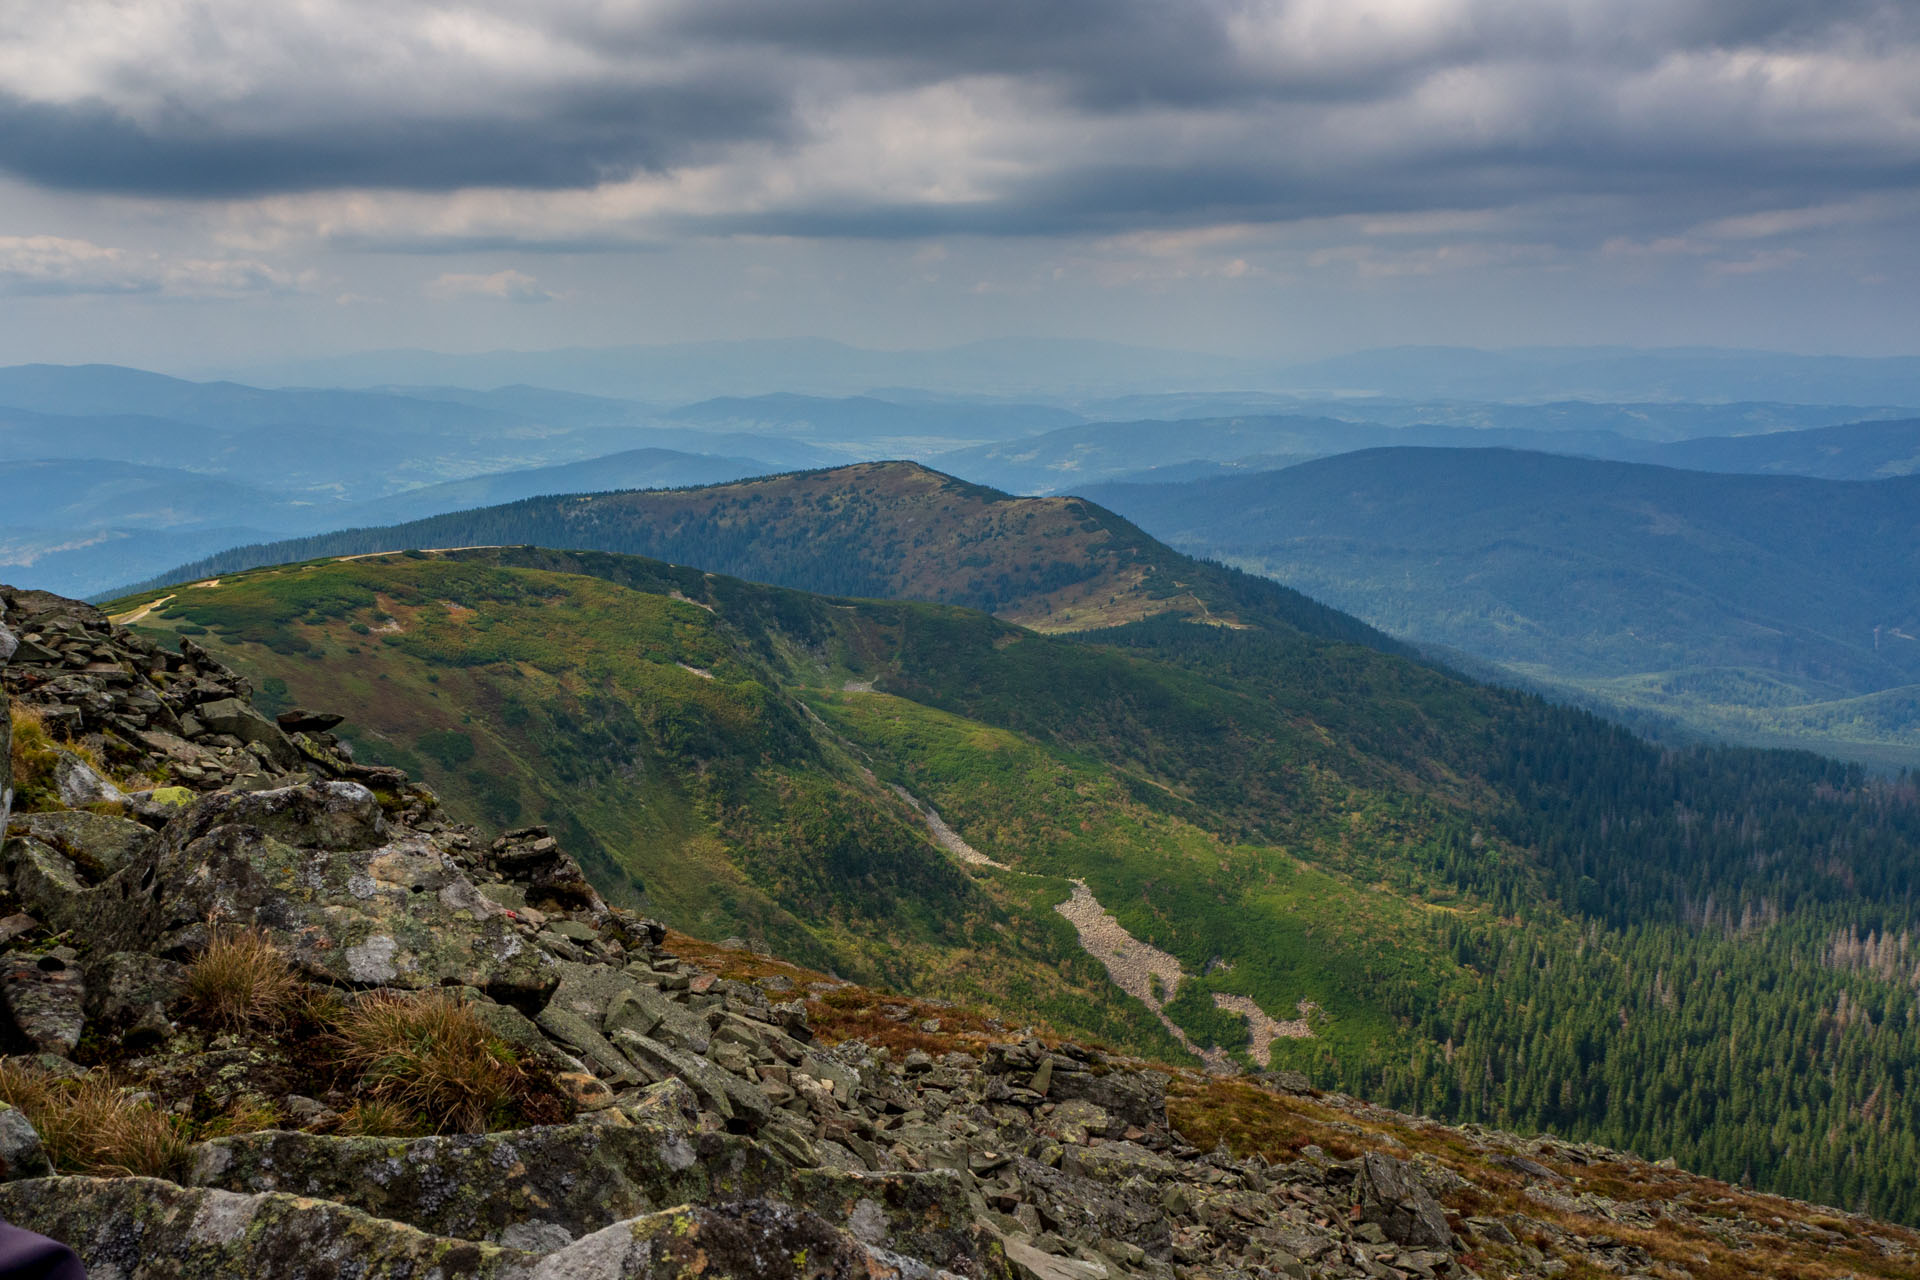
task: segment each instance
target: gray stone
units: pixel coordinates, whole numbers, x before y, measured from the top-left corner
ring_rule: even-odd
[[[70,858],[35,838],[23,836],[6,841],[0,853],[13,894],[37,916],[58,931],[64,931],[90,922],[95,897],[78,868]]]
[[[582,1015],[558,1003],[550,1003],[534,1018],[539,1029],[573,1049],[602,1077],[621,1084],[637,1083],[640,1079],[627,1057]]]
[[[534,1234],[558,1235],[556,1247],[625,1219],[687,1202],[743,1198],[767,1193],[782,1183],[785,1171],[757,1145],[732,1135],[688,1133],[682,1128],[638,1125],[624,1127],[572,1124],[492,1134],[408,1138],[328,1136],[297,1132],[262,1132],[212,1140],[195,1147],[192,1183],[246,1193],[277,1191],[331,1200],[435,1234],[506,1244],[509,1225],[535,1224]]]
[[[225,698],[199,705],[195,710],[196,717],[210,732],[226,734],[262,748],[268,760],[281,769],[293,769],[301,763],[302,756],[287,734],[271,721],[237,698]]]
[[[120,870],[152,843],[155,834],[146,826],[117,816],[80,810],[70,810],[23,814],[11,821],[11,834],[31,836],[58,851],[77,867],[89,882],[97,882]]]
[[[39,1135],[23,1113],[8,1104],[0,1103],[0,1181],[41,1176],[49,1172],[50,1168]]]
[[[255,814],[243,806],[264,797],[224,794],[202,800],[169,824],[152,852],[93,891],[91,931],[96,947],[174,954],[210,921],[241,921],[263,927],[303,969],[324,980],[355,986],[374,984],[413,988],[470,985],[498,998],[543,999],[558,979],[547,956],[526,943],[510,918],[482,897],[450,858],[423,835],[410,833],[376,848],[336,851],[292,846],[235,817]],[[337,843],[360,843],[368,816],[356,801],[345,814],[329,808],[325,797],[347,794],[328,788],[308,806],[290,806],[268,792],[270,816],[302,811],[314,820],[299,825]]]
[[[70,948],[57,947],[41,955],[10,953],[0,958],[0,995],[17,1028],[41,1052],[67,1058],[78,1044],[85,1026],[85,983],[74,952]]]
[[[701,1058],[628,1031],[619,1031],[613,1038],[614,1044],[636,1065],[660,1078],[677,1077],[692,1087],[706,1105],[724,1118],[739,1118],[757,1128],[771,1118],[773,1109],[764,1092]]]
[[[1453,1248],[1454,1239],[1443,1209],[1404,1162],[1381,1152],[1369,1151],[1363,1156],[1355,1187],[1363,1222],[1377,1225],[1389,1241],[1405,1246]]]
[[[130,1280],[256,1280],[260,1277],[350,1275],[368,1278],[437,1275],[443,1280],[520,1280],[531,1275],[535,1257],[518,1251],[435,1236],[340,1205],[281,1193],[246,1195],[206,1188],[188,1188],[149,1178],[47,1177],[0,1184],[0,1215],[12,1224],[63,1241],[76,1251],[91,1276]]]
[[[116,786],[83,760],[63,748],[55,747],[56,759],[54,767],[54,787],[62,803],[71,808],[82,808],[93,805],[124,806],[127,797]]]

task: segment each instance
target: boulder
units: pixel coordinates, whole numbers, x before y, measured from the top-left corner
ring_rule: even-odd
[[[524,887],[526,904],[544,911],[585,911],[598,917],[606,915],[606,906],[589,882],[577,861],[563,850],[543,826],[512,831],[494,842],[486,858],[488,866],[504,880]]]
[[[10,819],[13,800],[12,761],[11,747],[12,739],[11,700],[5,689],[0,689],[0,761],[8,762],[6,767],[0,770],[0,842],[4,841]],[[4,667],[12,653],[13,637],[4,628],[0,628],[0,667]]]
[[[39,1136],[24,1113],[8,1104],[0,1103],[0,1181],[46,1175],[51,1170]]]
[[[486,1244],[438,1237],[337,1204],[278,1193],[248,1195],[205,1188],[188,1188],[149,1178],[44,1177],[0,1184],[0,1218],[65,1243],[78,1253],[90,1276],[132,1280],[257,1280],[261,1277],[355,1276],[367,1280],[388,1280],[435,1275],[444,1280],[521,1280],[532,1275],[535,1256]]]
[[[635,1065],[657,1080],[676,1077],[691,1086],[706,1106],[728,1120],[737,1119],[751,1128],[758,1128],[770,1119],[773,1109],[764,1091],[744,1081],[697,1055],[684,1052],[623,1029],[612,1037],[613,1044]]]
[[[130,1049],[139,1049],[170,1038],[174,1030],[168,1012],[184,991],[187,971],[180,963],[145,954],[121,951],[90,959],[87,971],[87,1013],[89,1022]]]
[[[73,949],[57,946],[44,954],[9,953],[0,958],[0,996],[19,1031],[41,1052],[67,1058],[77,1046],[85,1026],[85,983]]]
[[[91,921],[96,898],[74,861],[50,846],[30,836],[21,836],[7,841],[0,848],[0,860],[4,865],[8,882],[15,897],[40,919],[51,924],[55,931],[64,931]]]
[[[194,709],[194,716],[208,731],[226,734],[262,748],[269,760],[280,769],[292,769],[299,765],[302,758],[300,752],[281,728],[236,697],[227,697],[200,704]]]
[[[217,794],[196,805],[178,829],[167,833],[176,842],[201,835],[227,824],[245,824],[286,844],[312,849],[335,851],[370,849],[386,844],[390,829],[377,798],[367,787],[351,781],[331,781],[248,792]]]
[[[243,1193],[279,1191],[332,1200],[430,1232],[548,1252],[614,1222],[692,1201],[737,1199],[766,1194],[782,1182],[783,1172],[758,1145],[730,1135],[654,1125],[623,1127],[575,1124],[492,1134],[406,1138],[325,1136],[298,1132],[262,1132],[217,1139],[196,1147],[191,1182]]]
[[[762,1280],[932,1280],[936,1273],[929,1264],[874,1248],[816,1214],[776,1202],[757,1200],[716,1207],[686,1206],[611,1226],[541,1260],[533,1280],[665,1280],[701,1276]],[[980,1265],[963,1256],[938,1259],[944,1267],[980,1274]]]
[[[1403,1246],[1453,1248],[1454,1238],[1443,1209],[1404,1162],[1384,1153],[1371,1151],[1364,1154],[1356,1180],[1356,1193],[1361,1221],[1377,1225],[1389,1241]]]
[[[55,747],[56,758],[53,772],[54,788],[62,803],[71,808],[82,808],[94,805],[124,806],[127,798],[116,786],[85,761],[70,751]]]
[[[287,734],[306,733],[322,733],[330,731],[343,722],[345,717],[341,714],[314,711],[297,707],[280,712],[275,718],[276,725]]]
[[[101,881],[130,863],[152,841],[154,833],[144,825],[114,815],[80,810],[66,810],[19,815],[8,828],[9,834],[30,836],[59,852],[75,865],[90,883]]]
[[[419,832],[370,848],[354,848],[375,836],[377,808],[363,787],[338,783],[243,795],[223,794],[201,801],[170,823],[150,854],[92,891],[92,940],[106,950],[136,950],[182,958],[204,934],[208,921],[235,921],[264,927],[303,969],[322,980],[349,986],[473,986],[509,1003],[538,1005],[558,981],[549,957],[525,940],[515,922],[481,895],[448,855]],[[255,824],[265,823],[316,847],[295,847]]]

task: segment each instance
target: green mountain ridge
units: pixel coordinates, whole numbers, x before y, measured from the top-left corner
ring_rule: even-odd
[[[131,624],[197,639],[254,677],[271,710],[292,702],[345,709],[360,755],[421,769],[459,816],[499,827],[541,820],[563,833],[607,894],[667,912],[697,933],[748,936],[847,975],[988,1006],[1169,1059],[1186,1057],[1144,1001],[1126,996],[1057,910],[1081,880],[1118,926],[1178,967],[1163,1012],[1190,1040],[1256,1066],[1246,1006],[1310,1034],[1273,1041],[1271,1063],[1392,1106],[1608,1140],[1791,1192],[1912,1218],[1920,1103],[1900,1083],[1920,1040],[1905,975],[1853,964],[1838,939],[1908,935],[1920,823],[1912,790],[1806,754],[1660,750],[1598,720],[1247,610],[1224,627],[1183,606],[1091,630],[1045,634],[948,604],[825,598],[628,556],[515,547],[383,554],[255,570],[120,602]],[[947,540],[888,543],[898,582],[922,582],[956,564]],[[936,841],[918,805],[931,805],[966,847],[1000,866],[968,862]],[[889,478],[955,503],[968,489],[915,468]],[[983,544],[1012,559],[1030,552],[1012,539]],[[1088,517],[1055,499],[1041,509]]]
[[[354,530],[245,548],[196,561],[144,585],[152,587],[293,560],[411,548],[530,545],[648,556],[787,587],[834,594],[925,600],[979,609],[1048,630],[1086,629],[1169,612],[1234,626],[1273,622],[1385,648],[1398,647],[1385,636],[1286,587],[1176,553],[1109,511],[1077,498],[1019,499],[906,462],[880,462],[670,491],[631,491],[536,498],[384,528]]]

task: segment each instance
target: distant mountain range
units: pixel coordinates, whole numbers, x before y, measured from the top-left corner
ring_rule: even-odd
[[[1506,450],[1394,448],[1353,452],[1277,471],[1179,484],[1097,486],[1085,492],[1174,546],[1272,576],[1402,637],[1483,663],[1495,674],[1582,696],[1617,712],[1641,713],[1746,741],[1802,743],[1865,759],[1920,760],[1920,475],[1868,482],[1699,472]],[[1690,445],[1707,456],[1739,442],[1705,441]],[[1901,424],[1899,449],[1912,450],[1915,424]],[[1816,446],[1802,458],[1834,458]]]
[[[1014,492],[1041,493],[1075,490],[1106,482],[1188,480],[1277,469],[1320,457],[1372,448],[1408,446],[1521,449],[1713,471],[1813,475],[1834,479],[1870,479],[1920,470],[1920,417],[1829,425],[1812,429],[1668,441],[1637,438],[1612,431],[1569,425],[1541,428],[1416,424],[1393,426],[1324,417],[1273,415],[1173,421],[1106,422],[1072,426],[1027,439],[980,445],[935,456],[929,463],[954,474]]]
[[[1392,347],[1300,363],[1276,357],[1207,354],[1093,341],[1019,337],[927,350],[877,350],[817,339],[782,339],[462,354],[391,350],[218,371],[256,384],[308,386],[446,385],[485,388],[518,383],[604,396],[662,402],[782,392],[841,397],[903,387],[954,395],[1038,398],[1060,403],[1126,396],[1231,391],[1503,402],[1781,402],[1803,404],[1920,405],[1920,359],[1811,356],[1752,350],[1696,348],[1524,348],[1493,351],[1450,347]]]

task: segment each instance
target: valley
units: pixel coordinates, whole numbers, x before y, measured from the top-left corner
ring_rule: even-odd
[[[1170,1061],[1196,1061],[1181,1036],[1215,1060],[1256,1068],[1255,1010],[1270,1064],[1397,1107],[1607,1140],[1789,1192],[1911,1215],[1904,1160],[1884,1135],[1905,1131],[1907,1101],[1882,1095],[1890,1130],[1852,1102],[1910,1048],[1903,977],[1829,962],[1833,937],[1896,935],[1912,926],[1894,886],[1910,875],[1916,813],[1909,789],[1810,758],[1724,751],[1662,752],[1588,716],[1471,683],[1379,648],[1293,625],[1266,592],[1210,597],[1238,626],[1212,626],[1188,604],[1116,626],[1042,633],[951,605],[816,596],[623,555],[498,548],[381,554],[241,572],[126,601],[143,634],[205,643],[256,681],[264,707],[337,706],[357,756],[419,770],[458,815],[494,827],[542,821],[564,836],[603,893],[710,937],[737,936],[854,979],[973,1003]],[[1109,973],[1115,947],[1163,969],[1157,1011]],[[1126,935],[1092,955],[1066,914],[1084,885],[1087,923],[1108,915]],[[898,582],[935,572],[945,542],[920,557],[906,542]],[[1714,1070],[1680,1071],[1678,1053],[1705,1041],[1717,1046]],[[1787,857],[1796,847],[1846,850],[1821,862]],[[936,840],[928,807],[957,840]]]
[[[1865,481],[1704,473],[1509,451],[1389,449],[1355,453],[1261,475],[1169,485],[1120,485],[1088,492],[1178,548],[1281,579],[1477,674],[1577,702],[1673,740],[1711,739],[1812,749],[1894,770],[1920,762],[1920,721],[1913,713],[1920,645],[1920,602],[1913,590],[1920,562],[1913,512],[1920,507],[1920,481],[1906,475]]]

